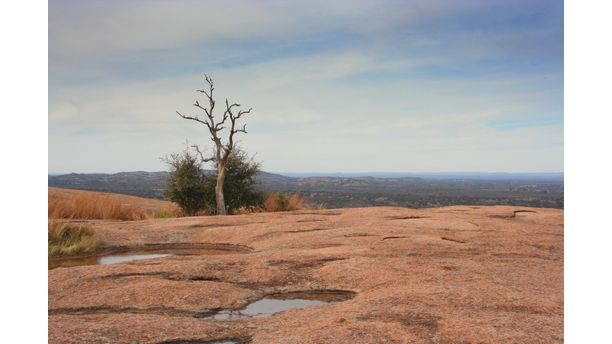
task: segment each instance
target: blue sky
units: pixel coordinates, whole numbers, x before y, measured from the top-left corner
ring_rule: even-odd
[[[203,87],[203,73],[213,76],[220,104],[225,97],[255,109],[247,122],[248,134],[240,137],[241,145],[263,163],[266,171],[289,172],[458,172],[552,172],[563,171],[563,7],[561,1],[350,1],[341,2],[309,1],[49,1],[49,172],[108,172],[167,169],[158,157],[183,149],[185,140],[210,148],[205,128],[179,118],[174,111],[197,114],[192,104],[200,96],[194,90]]]

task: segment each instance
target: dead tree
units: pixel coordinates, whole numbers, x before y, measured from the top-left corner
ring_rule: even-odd
[[[197,100],[193,105],[204,112],[206,116],[201,118],[197,115],[193,116],[186,116],[177,111],[177,114],[184,119],[192,120],[203,124],[207,127],[211,137],[209,138],[214,142],[213,153],[211,157],[205,158],[202,152],[197,145],[191,146],[196,150],[203,162],[214,162],[217,169],[217,177],[215,189],[216,205],[218,215],[226,215],[226,211],[223,188],[225,179],[226,169],[226,164],[230,155],[234,148],[234,135],[237,133],[247,133],[245,123],[241,127],[236,127],[236,122],[243,116],[250,113],[252,109],[244,110],[240,110],[240,104],[234,103],[230,104],[226,97],[225,104],[226,108],[221,119],[215,118],[214,111],[216,102],[213,98],[213,80],[206,74],[205,79],[208,85],[208,90],[202,89],[196,91],[204,94],[208,101],[208,106],[202,106]],[[223,143],[219,133],[229,125],[229,135],[226,143]]]

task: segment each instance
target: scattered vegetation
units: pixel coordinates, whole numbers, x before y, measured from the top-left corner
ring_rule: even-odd
[[[62,222],[53,221],[49,221],[48,226],[48,253],[50,256],[65,255],[72,255],[94,253],[100,248],[100,242],[94,231],[88,227],[83,225],[70,224]]]
[[[304,207],[304,198],[297,193],[294,193],[290,198],[288,195],[281,193],[274,193],[269,195],[265,201],[264,206],[265,211],[271,212],[286,211],[299,210]]]
[[[305,205],[305,198],[296,193],[291,196],[281,193],[273,193],[268,195],[261,206],[244,206],[233,210],[232,214],[245,214],[267,212],[278,212],[306,209],[325,209],[324,204],[310,205]]]
[[[48,217],[51,219],[108,219],[131,220],[140,220],[150,217],[146,212],[130,204],[122,203],[111,196],[105,196],[89,193],[85,193],[73,198],[64,199],[60,198],[49,198],[48,209]]]

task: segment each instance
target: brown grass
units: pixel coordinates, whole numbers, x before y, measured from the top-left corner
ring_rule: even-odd
[[[97,236],[93,230],[86,226],[82,225],[69,224],[55,221],[49,221],[48,226],[48,253],[50,256],[83,254],[94,253],[100,248],[100,242]]]
[[[280,193],[275,193],[269,195],[265,201],[264,206],[264,210],[268,212],[289,211],[302,209],[304,206],[304,198],[297,193],[295,193],[290,197],[284,194]]]
[[[288,209],[289,210],[299,210],[303,208],[304,204],[304,197],[300,196],[298,193],[294,193],[289,200]]]
[[[128,220],[139,220],[156,217],[174,217],[179,215],[177,207],[168,202],[116,194],[86,191],[49,188],[48,203],[48,219],[105,219]]]

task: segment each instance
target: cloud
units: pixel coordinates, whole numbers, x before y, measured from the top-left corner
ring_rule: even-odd
[[[51,171],[98,171],[164,168],[157,157],[181,148],[185,138],[198,143],[207,143],[205,132],[196,123],[180,120],[174,112],[197,113],[191,104],[199,95],[194,91],[203,85],[202,73],[207,72],[215,78],[217,95],[255,109],[247,124],[250,133],[241,137],[244,146],[264,160],[264,167],[279,171],[326,171],[393,170],[398,171],[517,170],[562,171],[563,72],[562,7],[556,2],[498,1],[460,1],[364,1],[355,3],[251,1],[108,1],[101,2],[55,1],[49,4],[49,150]],[[495,150],[509,152],[509,158],[494,154]]]

